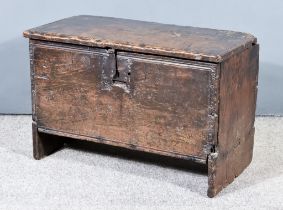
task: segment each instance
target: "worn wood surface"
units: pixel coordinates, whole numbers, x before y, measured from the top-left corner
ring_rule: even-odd
[[[219,123],[218,140],[214,151],[209,156],[208,164],[209,166],[209,183],[208,196],[213,197],[223,188],[233,181],[249,164],[252,158],[254,137],[254,126],[258,76],[258,58],[259,46],[256,45],[251,48],[246,50],[240,54],[237,54],[221,64],[220,96],[219,113]]]
[[[115,18],[90,16],[75,16],[58,21],[25,31],[24,36],[34,39],[47,40],[65,43],[69,43],[106,48],[112,48],[114,49],[162,55],[214,62],[219,62],[240,51],[251,46],[254,43],[256,43],[256,38],[250,34],[230,31],[201,28],[185,26],[180,26],[156,23]]]
[[[106,143],[117,142],[132,148],[138,147],[151,151],[160,151],[169,155],[193,156],[205,160],[210,149],[209,141],[215,134],[215,125],[217,121],[215,110],[216,102],[215,93],[217,89],[215,82],[215,76],[217,68],[217,64],[207,64],[176,59],[165,59],[161,57],[128,53],[116,53],[118,77],[110,68],[115,68],[112,61],[113,57],[105,50],[87,49],[77,49],[62,45],[48,46],[42,43],[32,42],[33,82],[35,95],[34,100],[35,105],[34,118],[40,127],[83,136],[94,137]],[[113,81],[105,85],[105,81],[109,81],[109,75],[113,75]]]

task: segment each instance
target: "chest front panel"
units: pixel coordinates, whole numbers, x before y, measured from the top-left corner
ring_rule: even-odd
[[[135,53],[119,52],[104,49],[55,44],[49,45],[42,43],[32,43],[31,48],[32,56],[33,104],[34,115],[39,127],[71,134],[97,138],[110,144],[114,142],[154,151],[160,151],[170,154],[177,154],[197,157],[205,160],[207,156],[208,145],[214,135],[217,121],[214,117],[216,110],[215,100],[217,87],[215,80],[217,65],[190,61]]]

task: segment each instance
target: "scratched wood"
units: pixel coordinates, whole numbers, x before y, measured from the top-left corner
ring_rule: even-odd
[[[160,150],[183,155],[194,156],[205,160],[209,149],[207,145],[208,134],[211,133],[209,117],[210,111],[210,88],[207,84],[211,83],[211,72],[216,68],[216,64],[208,64],[149,56],[127,53],[117,53],[118,72],[130,72],[128,85],[117,81],[111,86],[106,88],[102,84],[103,79],[101,70],[103,65],[112,63],[106,59],[111,59],[106,51],[99,51],[86,49],[80,50],[63,46],[49,46],[36,43],[33,47],[33,61],[35,101],[36,106],[34,114],[39,127],[43,127],[80,135],[102,138],[106,140],[125,143],[134,147],[142,147],[154,150]]]
[[[250,34],[238,32],[201,28],[186,26],[180,26],[156,23],[116,18],[89,16],[83,15],[68,18],[28,30],[24,32],[24,36],[34,39],[46,40],[66,43],[70,43],[97,47],[118,49],[122,50],[162,55],[214,62],[220,62],[230,55],[249,47],[256,42],[256,38]]]

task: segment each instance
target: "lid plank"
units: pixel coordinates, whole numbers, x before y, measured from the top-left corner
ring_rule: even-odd
[[[24,32],[24,36],[33,39],[43,40],[67,43],[77,44],[89,46],[113,48],[113,49],[154,54],[197,60],[213,62],[218,63],[233,54],[251,46],[256,43],[256,38],[250,34],[231,31],[202,28],[186,26],[180,26],[133,20],[107,17],[87,16],[84,15],[71,17],[28,30]]]

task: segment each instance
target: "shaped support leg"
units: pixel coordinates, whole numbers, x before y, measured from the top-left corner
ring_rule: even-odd
[[[241,142],[229,152],[217,151],[209,155],[208,160],[208,183],[209,187],[207,193],[208,197],[213,197],[217,195],[222,189],[232,182],[236,177],[240,175],[243,171],[250,163],[252,159],[253,152],[254,134],[254,128],[249,135],[245,140]]]
[[[33,122],[32,125],[33,145],[33,157],[37,160],[39,160],[48,155],[58,150],[63,147],[64,143],[60,137],[55,136],[42,133],[38,132],[38,128],[36,122]]]

